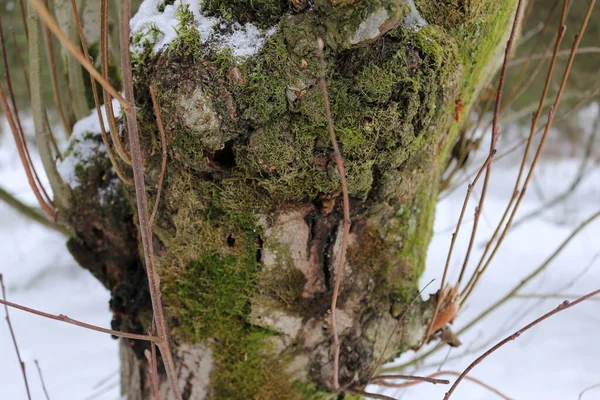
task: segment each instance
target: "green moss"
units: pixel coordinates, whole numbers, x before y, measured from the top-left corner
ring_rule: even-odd
[[[177,24],[175,30],[177,34],[177,38],[168,46],[167,51],[168,54],[176,53],[180,56],[196,58],[199,54],[201,43],[201,36],[196,26],[196,22],[192,11],[190,10],[189,5],[182,2],[178,4],[176,11]]]
[[[244,0],[203,0],[202,5],[209,15],[219,16],[228,20],[242,23],[251,22],[260,27],[267,27],[271,26],[289,10],[290,5],[288,0],[254,0],[250,1]]]
[[[449,88],[440,86],[439,82],[447,81],[448,74],[454,74],[456,69],[455,49],[450,41],[433,29],[423,29],[418,32],[398,30],[373,46],[343,52],[328,63],[343,62],[347,67],[328,76],[330,96],[337,136],[343,148],[349,191],[355,196],[366,197],[374,187],[374,168],[386,169],[390,166],[399,167],[409,157],[411,145],[421,145],[415,140],[439,113],[448,95]],[[251,61],[243,67],[249,83],[238,92],[243,117],[262,128],[250,136],[248,148],[239,148],[237,163],[250,176],[260,176],[260,183],[274,198],[285,199],[313,198],[319,193],[340,191],[334,165],[330,159],[330,147],[320,90],[316,84],[318,75],[314,65],[317,61],[309,56],[304,59],[304,69],[299,68],[303,61],[292,56],[286,46],[285,32],[275,35],[266,43],[258,63]]]

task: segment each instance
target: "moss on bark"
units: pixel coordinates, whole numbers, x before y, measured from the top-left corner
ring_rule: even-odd
[[[418,279],[424,270],[441,170],[460,124],[452,118],[457,97],[469,105],[508,25],[514,2],[472,1],[467,8],[451,2],[442,9],[456,16],[440,22],[430,11],[432,2],[420,1],[416,4],[431,24],[417,29],[401,23],[410,9],[401,1],[371,1],[318,0],[311,9],[299,1],[204,1],[208,13],[222,13],[233,22],[252,21],[262,26],[278,25],[259,52],[246,58],[235,57],[231,51],[200,41],[190,10],[180,5],[178,31],[180,36],[158,55],[151,50],[159,29],[151,25],[131,38],[140,49],[135,58],[136,90],[150,198],[155,196],[161,159],[160,144],[147,88],[151,84],[157,88],[167,136],[169,159],[163,194],[155,224],[154,237],[165,304],[169,311],[174,343],[204,343],[212,349],[213,363],[208,397],[234,399],[294,399],[331,398],[332,348],[328,311],[340,245],[341,212],[340,185],[331,151],[322,101],[318,86],[319,63],[313,51],[317,36],[326,40],[327,79],[336,131],[343,150],[349,187],[353,223],[337,313],[342,342],[341,381],[365,382],[379,358],[388,359],[419,344],[431,312],[431,302],[418,301],[397,330],[398,319],[418,292]]]

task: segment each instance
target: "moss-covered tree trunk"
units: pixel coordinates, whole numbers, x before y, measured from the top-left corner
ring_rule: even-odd
[[[387,360],[420,344],[432,309],[432,301],[419,301],[407,310],[417,293],[431,231],[440,175],[459,130],[462,107],[468,107],[498,66],[514,11],[515,1],[479,0],[452,1],[404,0],[220,0],[168,1],[146,0],[132,23],[132,47],[136,77],[136,100],[147,166],[146,175],[151,199],[155,198],[161,162],[160,140],[147,87],[156,86],[166,129],[168,167],[154,229],[154,243],[184,399],[318,399],[331,397],[333,351],[329,310],[335,278],[342,280],[337,316],[341,342],[340,382],[364,385],[380,357]],[[113,328],[144,333],[152,321],[138,237],[132,189],[116,181],[107,159],[101,153],[74,166],[78,183],[70,218],[79,235],[68,243],[73,255],[112,291]],[[336,277],[342,220],[340,188],[318,85],[319,63],[314,50],[317,37],[324,38],[328,85],[336,131],[342,147],[351,199],[352,224],[347,258],[342,277]],[[152,397],[144,343],[121,340],[122,388],[130,400]],[[99,138],[91,133],[77,135],[71,150],[73,156]],[[168,385],[161,372],[161,398],[168,398]]]

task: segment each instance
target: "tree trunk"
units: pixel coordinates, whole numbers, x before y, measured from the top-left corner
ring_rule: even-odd
[[[205,15],[219,15],[228,20],[210,34],[214,20],[198,15],[198,2],[144,1],[141,14],[133,20],[132,42],[137,100],[150,198],[155,199],[161,163],[161,144],[147,87],[156,86],[166,129],[168,166],[154,229],[154,243],[184,399],[332,399],[333,348],[329,310],[335,278],[342,281],[336,316],[341,345],[340,384],[364,385],[380,359],[389,360],[421,343],[434,303],[418,298],[418,279],[424,268],[440,178],[459,130],[462,108],[468,108],[499,64],[515,8],[515,1],[477,0],[458,1],[416,0],[416,6],[401,0],[253,0],[205,0]],[[78,182],[87,183],[74,188],[74,205],[68,216],[79,235],[68,243],[74,256],[112,291],[113,328],[146,333],[152,316],[137,232],[133,189],[117,182],[104,153],[100,152],[74,166]],[[352,229],[342,277],[335,273],[341,243],[342,209],[340,182],[332,155],[322,98],[318,87],[319,61],[314,52],[318,36],[325,41],[326,76],[338,140],[341,144],[351,199]],[[121,340],[122,388],[128,399],[152,398],[144,343]],[[71,155],[82,143],[100,140],[94,135],[80,135],[72,146]],[[149,15],[175,15],[177,20],[165,24]],[[168,398],[168,386],[161,370],[161,398]],[[168,44],[164,35],[174,24],[176,33]],[[243,32],[236,23],[253,23]],[[245,47],[240,47],[241,37],[251,38]]]

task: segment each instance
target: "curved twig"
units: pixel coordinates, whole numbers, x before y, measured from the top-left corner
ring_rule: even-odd
[[[443,400],[448,400],[462,380],[474,367],[480,363],[491,354],[507,343],[518,338],[521,334],[550,317],[562,311],[572,307],[596,295],[600,294],[600,288],[572,302],[566,300],[554,309],[535,320],[504,339],[498,343],[475,360],[464,370],[446,394]]]

